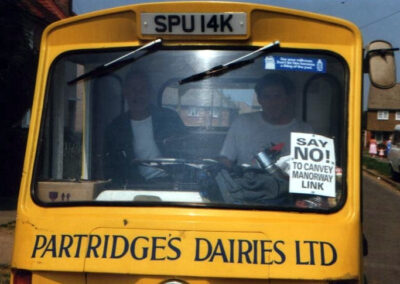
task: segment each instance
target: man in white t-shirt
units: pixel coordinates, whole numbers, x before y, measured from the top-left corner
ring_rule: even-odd
[[[294,113],[295,99],[293,98],[294,88],[293,84],[286,76],[275,73],[273,74],[268,74],[261,78],[254,88],[257,95],[257,99],[262,108],[261,112],[250,113],[239,116],[233,123],[229,130],[221,151],[221,161],[230,168],[235,163],[240,165],[244,163],[254,165],[256,165],[254,156],[272,145],[280,144],[284,145],[279,156],[289,155],[290,147],[290,132],[304,132],[308,133],[312,132],[312,128],[307,124],[294,118]]]
[[[132,70],[127,76],[124,82],[122,92],[129,109],[128,111],[122,114],[112,121],[106,130],[105,143],[105,177],[110,179],[117,184],[126,184],[145,181],[157,177],[163,177],[163,172],[156,168],[132,164],[133,160],[150,160],[165,157],[171,157],[170,149],[166,148],[165,141],[170,138],[185,135],[185,128],[177,113],[172,110],[159,107],[151,104],[152,91],[150,83],[144,72]]]

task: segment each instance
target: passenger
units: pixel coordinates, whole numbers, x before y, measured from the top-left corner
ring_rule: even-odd
[[[254,157],[258,153],[274,145],[283,146],[280,152],[280,156],[284,156],[290,154],[290,136],[291,132],[299,132],[312,133],[312,128],[308,124],[297,120],[294,116],[295,105],[294,90],[294,85],[286,76],[276,74],[267,74],[258,81],[255,87],[258,103],[262,106],[262,111],[244,114],[238,117],[233,123],[228,132],[221,151],[221,160],[226,166],[231,167],[235,163],[240,165],[244,163],[256,166]]]
[[[378,152],[377,142],[375,138],[373,137],[372,136],[369,142],[369,153],[371,157],[376,157]]]
[[[392,141],[390,136],[386,142],[386,149],[385,156],[387,157],[389,154],[392,147]]]
[[[185,128],[183,122],[173,110],[158,107],[150,103],[152,92],[150,83],[144,72],[134,70],[128,73],[123,84],[122,94],[127,103],[129,110],[113,120],[106,130],[105,141],[105,177],[112,179],[113,183],[125,185],[135,182],[148,180],[156,177],[160,177],[165,174],[159,169],[131,164],[134,159],[146,160],[170,156],[165,144],[166,139],[179,136],[185,134]]]

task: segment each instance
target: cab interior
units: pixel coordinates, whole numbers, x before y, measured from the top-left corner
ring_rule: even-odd
[[[41,140],[36,169],[36,178],[41,181],[71,181],[75,182],[96,181],[104,181],[104,135],[106,127],[117,117],[128,110],[122,91],[125,78],[130,69],[136,68],[146,73],[151,83],[151,103],[159,107],[168,108],[176,112],[184,124],[188,134],[173,143],[179,143],[179,157],[186,159],[214,159],[218,157],[228,129],[236,117],[247,112],[261,111],[254,89],[257,80],[269,72],[279,72],[291,79],[295,86],[294,102],[296,119],[309,123],[316,133],[335,139],[336,161],[340,165],[343,153],[342,147],[345,137],[345,104],[347,89],[347,69],[344,61],[335,55],[317,52],[317,55],[295,50],[289,50],[267,53],[277,56],[324,56],[329,67],[326,73],[266,70],[264,66],[264,54],[244,66],[217,76],[208,78],[185,84],[179,84],[179,80],[188,76],[205,70],[221,62],[226,62],[250,50],[233,48],[221,53],[214,47],[204,48],[194,47],[192,48],[165,48],[131,60],[103,73],[73,84],[67,84],[70,80],[126,52],[118,51],[96,52],[88,51],[74,52],[60,57],[53,65],[45,104],[46,118],[42,126]]]

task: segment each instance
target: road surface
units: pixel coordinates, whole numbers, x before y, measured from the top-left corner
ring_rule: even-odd
[[[369,253],[364,259],[364,268],[368,280],[368,284],[385,284],[400,283],[400,191],[396,190],[391,186],[376,177],[364,173],[363,180],[363,191],[364,233],[368,241]]]

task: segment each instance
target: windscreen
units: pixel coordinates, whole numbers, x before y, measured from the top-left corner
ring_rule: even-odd
[[[276,50],[261,53],[227,68],[214,68],[250,53],[252,49],[210,48],[163,48],[140,54],[71,84],[69,81],[127,53],[125,50],[74,52],[62,56],[52,65],[46,98],[35,171],[34,194],[36,200],[44,205],[114,204],[128,206],[181,206],[270,209],[275,210],[316,210],[321,212],[334,210],[343,204],[345,197],[342,175],[345,174],[346,128],[345,110],[348,72],[343,60],[335,54],[320,51]],[[199,73],[190,80],[182,80]]]

